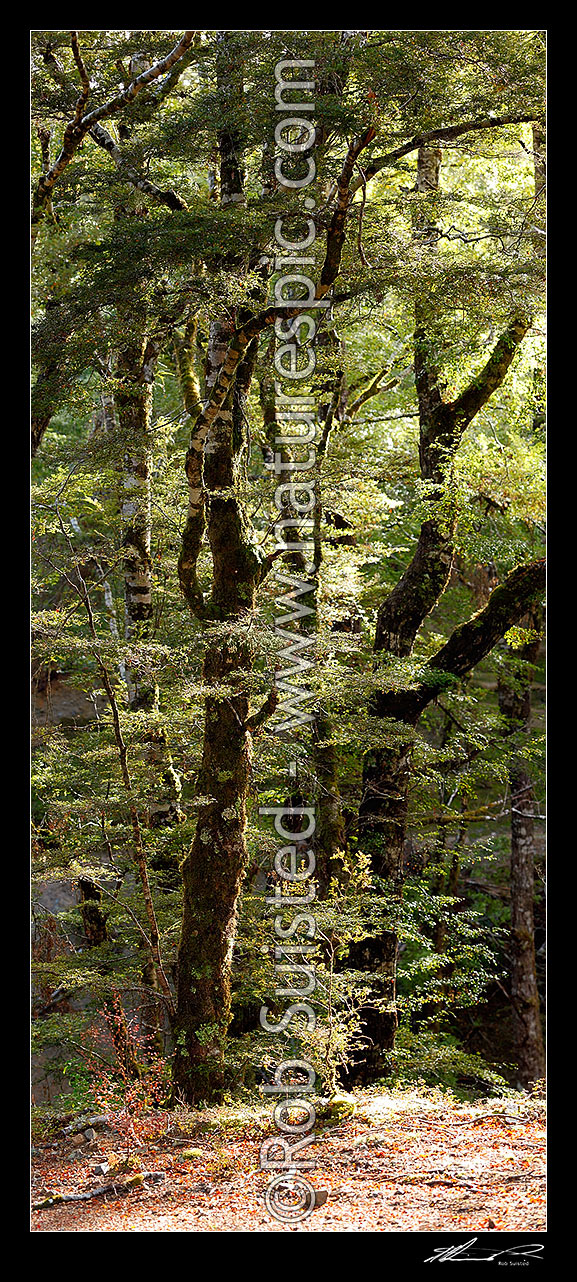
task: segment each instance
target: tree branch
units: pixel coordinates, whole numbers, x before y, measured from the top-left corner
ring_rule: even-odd
[[[150,67],[110,100],[86,115],[81,112],[87,96],[83,82],[83,91],[77,103],[75,117],[66,126],[61,150],[51,169],[40,177],[34,194],[32,214],[32,248],[34,248],[39,226],[43,218],[47,202],[50,198],[55,184],[86,136],[100,120],[115,114],[130,104],[141,91],[178,63],[190,46],[196,31],[185,31],[184,36],[167,56]],[[77,47],[75,55],[77,66],[84,66]]]
[[[410,688],[402,690],[382,690],[375,697],[372,710],[375,716],[392,718],[415,726],[424,708],[445,688],[447,676],[461,678],[474,668],[492,649],[511,627],[521,619],[531,605],[544,591],[546,580],[546,562],[542,559],[517,567],[494,591],[483,609],[455,630],[445,645],[423,667],[420,681]]]
[[[245,729],[254,736],[258,730],[274,713],[278,705],[280,696],[277,687],[273,685],[266,699],[257,712],[248,717],[245,723]]]
[[[71,44],[74,60],[79,73],[82,86],[82,90],[80,95],[77,100],[75,112],[75,124],[79,123],[82,117],[90,92],[90,83],[79,48],[78,37],[77,31],[71,31]]]
[[[431,362],[424,333],[415,334],[415,373],[421,421],[419,452],[422,477],[442,485],[447,459],[454,453],[465,430],[496,389],[501,386],[520,344],[530,327],[531,319],[525,316],[516,315],[498,340],[484,367],[454,402],[442,402],[435,375],[431,376]]]
[[[461,434],[497,388],[501,385],[512,362],[517,349],[530,327],[531,318],[517,315],[511,322],[496,344],[484,368],[454,402],[447,405],[444,412],[453,418],[454,430]]]
[[[533,115],[511,115],[502,117],[488,118],[482,118],[457,125],[441,127],[415,136],[408,142],[381,157],[374,159],[364,171],[364,178],[366,183],[385,167],[406,155],[436,140],[451,140],[467,133],[492,128],[498,128],[509,124],[524,123],[531,123],[537,118]],[[358,178],[351,188],[352,195],[363,185],[363,178]]]
[[[419,403],[420,432],[419,453],[422,479],[434,481],[437,488],[430,496],[431,517],[422,523],[416,550],[402,577],[379,607],[375,635],[375,652],[386,650],[401,656],[410,654],[417,631],[444,591],[450,575],[453,558],[453,534],[451,528],[444,528],[434,513],[435,501],[440,498],[447,463],[454,456],[464,430],[504,379],[518,347],[529,327],[529,321],[516,316],[500,337],[483,369],[453,403],[443,402],[428,347],[426,334],[421,326],[415,335],[415,374]]]
[[[96,124],[90,130],[90,137],[112,157],[122,178],[160,204],[164,204],[172,210],[187,210],[186,202],[172,189],[162,189],[148,179],[142,176],[126,162],[120,149],[108,131],[102,125]]]
[[[433,671],[445,672],[461,678],[481,661],[504,635],[523,615],[534,601],[546,588],[546,564],[544,558],[531,563],[517,567],[502,584],[494,589],[486,606],[470,620],[456,629],[448,641],[426,666]]]
[[[391,366],[389,364],[377,373],[363,393],[360,394],[348,409],[346,415],[347,418],[352,418],[368,400],[382,392],[389,390],[397,384],[398,378],[391,379],[383,385],[381,381],[390,370]]]

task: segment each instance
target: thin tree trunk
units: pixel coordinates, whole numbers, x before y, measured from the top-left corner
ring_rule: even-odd
[[[142,335],[122,350],[118,359],[118,390],[115,398],[121,437],[125,447],[122,469],[122,487],[121,510],[123,526],[125,623],[124,632],[126,641],[138,642],[148,636],[153,613],[151,545],[151,483],[150,478],[152,381],[157,352],[148,353],[146,337]],[[129,704],[132,710],[154,706],[154,689],[139,674],[135,664],[127,672]]]
[[[333,740],[334,730],[326,710],[321,706],[314,711],[312,725],[312,754],[316,780],[316,803],[317,821],[314,839],[319,899],[327,894],[331,880],[342,883],[343,875],[342,857],[345,849],[345,827],[338,781],[340,752]],[[323,559],[322,528],[323,503],[322,490],[322,468],[329,449],[330,440],[341,398],[344,379],[343,371],[340,367],[323,389],[331,392],[330,401],[320,407],[320,416],[324,421],[316,449],[315,500],[313,515],[313,574],[308,576],[314,587],[313,614],[302,620],[301,625],[304,631],[313,628],[318,633],[319,623],[318,609],[321,567]],[[318,337],[326,343],[335,342],[334,335],[323,333]],[[339,357],[343,356],[343,344],[337,341]]]
[[[331,740],[333,733],[331,722],[324,709],[319,709],[314,715],[312,726],[313,746],[313,759],[317,785],[316,805],[317,819],[314,841],[319,899],[325,896],[332,880],[341,883],[343,879],[343,868],[342,857],[345,850],[346,836],[338,778],[339,750]]]

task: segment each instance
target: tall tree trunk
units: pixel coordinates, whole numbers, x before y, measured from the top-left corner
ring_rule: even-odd
[[[536,971],[534,932],[534,869],[536,852],[534,816],[537,812],[532,780],[526,764],[520,755],[513,753],[509,766],[509,779],[511,798],[511,844],[510,883],[511,905],[511,960],[510,985],[517,1061],[520,1081],[525,1088],[545,1076],[545,1059]],[[525,667],[521,676],[509,683],[502,677],[499,684],[499,708],[506,721],[505,734],[525,737],[529,733],[531,716],[531,693],[530,678]],[[535,664],[540,641],[531,641],[515,654],[525,664]]]
[[[116,363],[116,393],[111,397],[104,380],[102,402],[106,430],[121,440],[123,455],[120,471],[120,500],[124,557],[124,638],[136,646],[149,637],[153,618],[153,583],[151,549],[151,465],[153,442],[151,418],[154,376],[161,342],[149,334],[144,309],[137,306],[125,314],[126,329],[134,336],[119,352]],[[159,714],[157,685],[142,670],[137,657],[123,660],[121,667],[130,712],[145,711],[149,714],[140,753],[150,768],[147,823],[152,828],[179,823],[184,817],[180,807],[181,783],[174,768],[166,733]],[[155,1050],[163,1053],[167,1028],[166,1010],[160,998],[157,969],[153,961],[147,960],[142,971],[143,982],[151,991],[150,1001],[144,1001],[142,1016],[151,1031]],[[165,869],[167,862],[150,855],[150,867]],[[174,856],[172,872],[178,878],[178,860]]]
[[[223,410],[210,437],[213,448],[205,458],[206,488],[210,495],[207,529],[213,564],[212,596],[208,612],[225,624],[207,647],[202,675],[209,686],[228,688],[229,693],[213,692],[206,700],[203,752],[197,788],[201,797],[212,798],[200,808],[194,840],[182,868],[184,888],[184,909],[178,959],[177,1039],[173,1075],[173,1097],[193,1101],[215,1097],[222,1088],[224,1039],[230,1019],[230,971],[239,897],[247,861],[245,830],[252,729],[246,685],[252,662],[251,644],[239,634],[239,624],[252,613],[260,567],[235,490],[236,472],[233,453],[232,410]]]
[[[195,613],[223,623],[208,644],[203,667],[203,679],[214,690],[206,699],[202,760],[198,780],[199,795],[207,799],[200,807],[194,839],[182,867],[184,902],[178,961],[176,1051],[173,1066],[173,1099],[191,1102],[218,1097],[224,1082],[224,1042],[231,1015],[231,966],[239,898],[247,861],[245,831],[252,730],[246,681],[252,666],[251,646],[238,627],[252,615],[261,568],[238,492],[238,482],[246,440],[245,407],[256,356],[256,344],[249,344],[226,397],[212,423],[205,445],[192,434],[187,460],[190,502],[179,569],[184,593]],[[225,128],[219,134],[221,206],[243,202],[242,138]],[[209,398],[227,354],[235,320],[234,314],[211,323],[206,371],[206,391]],[[242,98],[242,79],[232,61],[226,33],[221,33],[217,71],[219,87],[229,107]],[[196,561],[205,525],[212,558],[212,589],[210,603],[205,603],[196,578]]]
[[[233,685],[238,692],[228,697],[209,697],[206,706],[202,764],[198,780],[200,795],[215,798],[200,808],[194,840],[182,869],[184,888],[184,907],[178,959],[178,995],[176,1029],[176,1053],[173,1071],[173,1097],[190,1101],[213,1098],[222,1089],[224,1040],[230,1019],[230,974],[239,895],[247,860],[244,836],[251,747],[246,724],[248,716],[248,698],[242,687],[242,677],[249,665],[248,646],[232,639],[228,642],[214,642],[207,650],[203,672],[204,680],[214,685]]]
[[[334,729],[326,710],[321,705],[314,711],[311,725],[312,737],[312,756],[316,780],[315,802],[317,818],[314,840],[319,898],[327,894],[332,879],[341,883],[343,875],[342,857],[345,847],[345,829],[339,785],[339,750],[333,741]],[[343,368],[337,368],[336,373],[323,385],[322,390],[331,392],[330,400],[318,408],[323,425],[316,447],[316,464],[313,519],[313,571],[306,576],[313,585],[313,591],[304,598],[313,607],[313,614],[301,620],[301,629],[318,633],[320,619],[318,615],[320,579],[323,558],[322,519],[323,514],[322,471],[341,398],[344,379]],[[339,360],[344,356],[344,345],[332,332],[320,332],[319,342],[327,346],[336,346]]]

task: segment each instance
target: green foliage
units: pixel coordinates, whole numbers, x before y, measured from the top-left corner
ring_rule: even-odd
[[[353,195],[331,311],[319,326],[316,370],[304,389],[325,407],[342,371],[344,403],[318,473],[323,511],[310,707],[324,709],[337,762],[335,786],[347,827],[340,876],[317,907],[318,1029],[267,1037],[253,1022],[274,989],[274,944],[262,900],[276,846],[257,809],[286,795],[288,763],[296,758],[302,794],[319,800],[319,779],[309,727],[279,736],[274,717],[253,740],[246,837],[248,861],[234,950],[232,1011],[243,1032],[227,1039],[227,1070],[235,1089],[253,1089],[262,1060],[282,1049],[310,1057],[329,1093],[359,1044],[368,974],[347,969],[347,947],[394,926],[402,943],[398,1000],[404,1017],[393,1071],[406,1081],[426,1080],[452,1086],[482,1069],[450,1039],[454,1012],[481,1001],[492,978],[503,973],[507,879],[506,788],[512,754],[531,768],[538,800],[542,798],[542,750],[537,717],[532,735],[505,736],[494,687],[501,671],[520,687],[531,673],[517,653],[535,632],[516,625],[505,637],[519,661],[497,652],[463,681],[423,666],[479,604],[478,569],[494,581],[543,551],[543,407],[542,256],[534,231],[535,172],[531,121],[542,114],[544,58],[540,31],[353,31],[228,31],[228,52],[245,91],[234,97],[222,83],[218,33],[200,31],[176,73],[102,121],[122,158],[121,165],[88,134],[59,178],[39,230],[33,282],[33,417],[49,423],[33,468],[33,661],[49,678],[36,688],[33,742],[33,881],[35,898],[64,887],[76,906],[56,909],[35,942],[38,1047],[62,1045],[75,1108],[90,1091],[89,1074],[72,1048],[105,999],[120,989],[127,1004],[142,999],[148,909],[135,863],[134,813],[139,823],[164,966],[172,981],[182,914],[181,866],[192,843],[198,813],[210,800],[210,781],[199,779],[206,699],[231,700],[237,678],[210,683],[202,671],[209,644],[250,645],[253,670],[242,681],[254,712],[269,692],[284,644],[274,632],[279,589],[273,573],[262,580],[250,623],[193,619],[179,587],[178,564],[187,503],[185,464],[190,428],[175,351],[194,320],[198,330],[189,354],[201,401],[206,396],[206,354],[214,318],[254,315],[269,300],[276,275],[275,220],[301,235],[302,200],[272,187],[267,169],[276,122],[274,67],[281,57],[315,59],[317,147],[315,281],[322,267],[331,203],[351,139],[373,124],[376,136],[361,160],[370,180]],[[504,380],[470,423],[439,487],[421,478],[414,334],[417,309],[446,404],[476,383],[499,336],[519,311],[534,318]],[[408,824],[421,872],[405,875],[402,901],[375,878],[357,824],[365,753],[414,745]],[[421,628],[411,656],[374,662],[376,612],[412,561],[422,521],[433,519],[453,538],[455,557],[450,583]],[[274,550],[275,478],[262,462],[268,437],[263,404],[273,354],[269,332],[260,336],[232,491],[260,556]],[[33,31],[33,188],[44,165],[37,126],[50,130],[51,160],[58,156],[80,85],[68,31]],[[145,454],[151,489],[150,542],[152,617],[147,628],[131,633],[125,593],[127,459]],[[90,79],[90,109],[109,101],[129,79],[129,59],[145,51],[150,62],[167,56],[182,32],[83,30],[78,37]],[[513,115],[531,119],[442,139],[441,183],[434,199],[435,248],[414,233],[429,197],[416,190],[416,150],[367,169],[425,131]],[[375,692],[401,692],[427,681],[432,699],[418,727],[373,715]],[[221,206],[214,197],[222,132],[229,130],[246,177],[244,201]],[[89,945],[78,887],[84,877],[100,889],[107,937]],[[157,343],[153,382],[129,380],[120,360],[140,339]],[[122,398],[132,407],[144,390],[151,398],[144,437],[117,412]],[[407,1026],[431,1007],[445,1028],[413,1035]],[[151,693],[152,706],[130,707],[126,673]],[[179,209],[134,185],[127,170],[185,203]],[[211,591],[211,556],[205,542],[197,565],[200,588]],[[154,823],[154,806],[177,802],[178,820]],[[61,986],[74,1008],[43,1009]],[[355,402],[382,370],[380,388],[355,409]],[[222,816],[231,822],[242,809],[236,802]],[[118,734],[131,777],[127,789]]]
[[[514,1093],[503,1076],[480,1056],[463,1052],[454,1036],[425,1029],[415,1033],[407,1027],[400,1027],[394,1051],[391,1056],[392,1074],[392,1084],[400,1087],[435,1086],[447,1089],[459,1098],[481,1097],[489,1093],[507,1096]]]

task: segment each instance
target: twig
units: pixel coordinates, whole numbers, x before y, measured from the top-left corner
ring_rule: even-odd
[[[164,1172],[152,1171],[138,1173],[125,1183],[110,1183],[93,1190],[81,1193],[71,1193],[50,1195],[43,1201],[33,1204],[32,1209],[37,1210],[50,1209],[63,1203],[85,1201],[110,1193],[116,1196],[129,1193],[132,1189],[137,1188],[146,1180],[156,1183],[165,1180],[166,1176]]]

